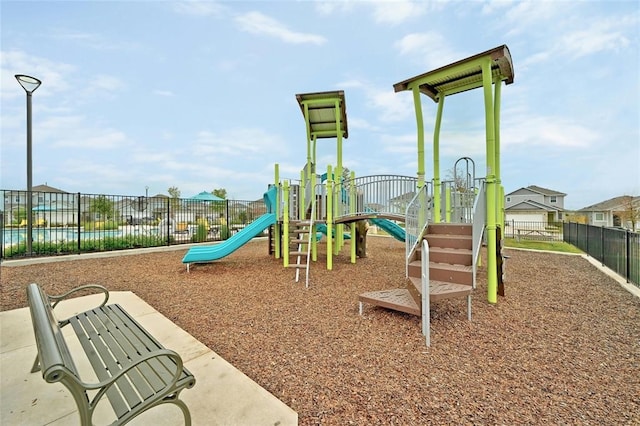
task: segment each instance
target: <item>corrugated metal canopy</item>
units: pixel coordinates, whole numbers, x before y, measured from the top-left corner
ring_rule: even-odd
[[[437,102],[440,97],[475,89],[483,86],[482,69],[482,63],[488,57],[492,60],[491,68],[493,81],[499,80],[511,85],[514,80],[514,70],[509,50],[506,44],[486,51],[437,69],[411,78],[393,85],[395,92],[410,90],[417,84],[420,91]]]
[[[295,95],[304,117],[305,111],[305,103],[308,107],[308,119],[310,128],[311,136],[318,138],[330,138],[337,137],[338,133],[338,123],[336,120],[336,100],[340,110],[340,116],[339,127],[344,138],[348,138],[348,131],[346,111],[346,105],[344,95],[344,91],[331,91],[302,94]]]

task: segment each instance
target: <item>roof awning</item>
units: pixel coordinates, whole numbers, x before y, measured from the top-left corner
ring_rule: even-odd
[[[337,137],[339,127],[342,137],[347,138],[348,133],[345,98],[344,91],[331,91],[302,94],[297,94],[296,97],[304,117],[305,111],[305,105],[307,105],[308,111],[308,117],[311,135],[310,136],[318,138],[332,138]],[[339,121],[336,120],[336,102],[339,109]]]
[[[514,70],[509,50],[506,44],[480,53],[437,69],[411,78],[393,85],[395,92],[410,90],[417,85],[420,92],[425,94],[436,102],[442,97],[474,89],[483,86],[482,67],[483,62],[490,57],[492,77],[493,82],[500,81],[510,84],[514,82]]]

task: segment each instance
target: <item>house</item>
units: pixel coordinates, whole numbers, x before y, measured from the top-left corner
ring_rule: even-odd
[[[517,221],[524,222],[541,222],[545,224],[562,221],[564,212],[564,198],[567,194],[557,191],[533,185],[522,188],[505,195],[505,222]]]
[[[597,226],[613,227],[614,226],[634,230],[640,230],[640,196],[635,196],[623,195],[606,200],[581,209],[576,212],[586,218],[586,223],[590,225]]]
[[[32,187],[32,208],[35,221],[43,221],[50,224],[55,224],[66,225],[72,223],[77,223],[77,208],[75,208],[78,195],[74,193],[69,193],[45,184]],[[3,192],[3,211],[7,213],[4,219],[7,223],[18,223],[26,216],[25,211],[28,195],[26,190],[7,190]]]

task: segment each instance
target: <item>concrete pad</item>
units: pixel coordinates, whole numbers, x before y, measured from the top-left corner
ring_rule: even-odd
[[[174,350],[183,358],[184,364],[196,377],[195,388],[182,390],[181,398],[190,409],[193,425],[298,425],[298,416],[294,411],[185,331],[181,329],[134,294],[130,292],[112,292],[108,303],[118,303],[167,348]],[[44,381],[40,372],[30,373],[37,351],[28,307],[11,311],[0,312],[0,417],[2,424],[52,425],[60,426],[77,425],[79,420],[75,403],[66,388],[59,383],[49,384]],[[182,413],[174,404],[162,404],[142,414],[129,424],[134,425],[174,425],[183,423]],[[60,303],[56,310],[57,318],[62,319],[99,305],[104,297],[93,295],[68,300]],[[64,327],[64,334],[71,352],[78,354],[76,365],[85,381],[94,381],[95,376],[70,327]],[[98,405],[95,420],[97,424],[108,424],[114,419],[107,400]]]

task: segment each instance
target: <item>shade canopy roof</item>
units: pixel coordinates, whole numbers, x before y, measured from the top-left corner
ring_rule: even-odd
[[[491,59],[492,82],[505,81],[506,85],[514,82],[514,72],[510,52],[505,44],[429,72],[411,78],[393,85],[395,92],[410,90],[417,85],[420,92],[428,96],[436,102],[442,97],[474,89],[483,86],[482,65],[487,59]]]
[[[297,94],[296,97],[304,117],[306,104],[308,108],[308,119],[311,136],[317,138],[333,138],[338,136],[338,124],[343,138],[348,138],[348,131],[344,91],[330,91],[302,94]],[[339,123],[336,119],[336,102],[338,103],[339,113]]]
[[[211,192],[204,191],[189,198],[189,200],[202,201],[223,201],[223,199],[211,193]]]

